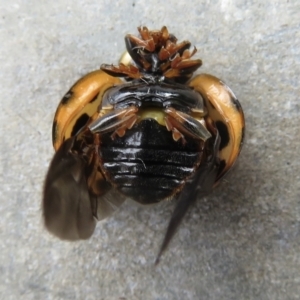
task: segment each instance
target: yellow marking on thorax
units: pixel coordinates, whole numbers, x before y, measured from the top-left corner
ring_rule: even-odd
[[[165,126],[165,122],[164,118],[166,114],[165,113],[162,109],[156,108],[147,108],[145,109],[140,109],[137,114],[139,118],[139,121],[141,121],[145,119],[152,119],[156,120],[159,124]]]

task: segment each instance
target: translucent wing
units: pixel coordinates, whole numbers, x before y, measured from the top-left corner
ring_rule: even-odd
[[[75,140],[74,137],[65,141],[57,151],[52,161],[45,181],[43,203],[43,212],[46,228],[53,234],[62,239],[70,240],[87,239],[93,234],[96,224],[97,219],[102,219],[110,215],[118,207],[124,202],[124,198],[111,189],[103,177],[96,176],[91,182],[88,173],[89,166],[81,156],[71,151]],[[99,186],[96,188],[90,189],[90,184]]]
[[[218,132],[214,142],[212,154],[207,159],[204,163],[200,165],[199,169],[188,179],[184,187],[179,196],[177,204],[174,210],[170,221],[162,244],[156,259],[155,264],[158,264],[161,256],[166,249],[171,240],[180,224],[188,209],[199,197],[204,197],[212,191],[214,184],[218,174],[219,166],[219,162],[218,153],[220,142],[220,137]]]

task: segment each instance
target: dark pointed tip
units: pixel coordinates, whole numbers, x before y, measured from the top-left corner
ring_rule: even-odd
[[[166,248],[166,246],[164,243],[161,247],[161,248],[158,254],[157,255],[154,265],[157,266],[160,262],[161,257]]]
[[[158,256],[157,257],[154,264],[156,266],[159,264],[160,260],[160,255]]]

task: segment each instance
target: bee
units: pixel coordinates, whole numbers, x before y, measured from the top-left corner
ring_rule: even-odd
[[[62,239],[69,240],[87,239],[93,234],[97,221],[108,217],[128,198],[145,205],[159,202],[166,199],[177,198],[177,202],[156,260],[157,264],[188,209],[196,200],[209,194],[231,168],[239,155],[243,141],[245,124],[243,111],[239,102],[228,86],[212,75],[202,74],[193,77],[193,73],[203,64],[201,60],[192,58],[197,51],[189,41],[177,42],[177,38],[164,26],[161,30],[150,30],[146,27],[138,27],[139,37],[129,34],[125,38],[127,52],[118,66],[106,64],[102,64],[100,69],[92,72],[79,79],[64,96],[58,106],[54,119],[52,136],[55,153],[47,174],[44,187],[43,212],[46,228],[53,234]]]

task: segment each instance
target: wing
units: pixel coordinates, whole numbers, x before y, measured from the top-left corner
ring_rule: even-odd
[[[86,75],[77,81],[65,95],[60,102],[55,114],[52,131],[53,145],[56,151],[59,148],[63,141],[73,136],[78,132],[80,128],[84,127],[89,119],[97,110],[97,109],[102,102],[104,92],[109,88],[122,82],[119,78],[113,77],[100,70],[96,70]]]
[[[53,234],[62,239],[69,240],[87,239],[93,234],[96,224],[97,219],[102,219],[108,216],[118,207],[124,202],[124,197],[117,195],[113,190],[111,195],[110,186],[103,177],[98,174],[91,179],[89,171],[90,167],[81,156],[71,151],[75,140],[75,136],[65,141],[57,151],[51,163],[45,180],[43,202],[43,213],[46,228]]]
[[[155,264],[156,266],[159,262],[161,256],[166,249],[171,240],[184,217],[188,209],[199,197],[203,197],[210,193],[213,188],[216,179],[218,174],[219,166],[219,160],[218,155],[219,147],[221,140],[218,132],[214,142],[212,154],[208,157],[206,161],[200,165],[199,169],[188,179],[184,187],[179,196],[178,201],[174,210],[170,221],[162,244],[156,259]]]
[[[193,88],[202,95],[208,110],[208,115],[215,124],[221,137],[221,141],[219,151],[219,157],[221,162],[219,172],[216,180],[216,184],[229,171],[234,164],[240,152],[243,143],[245,127],[245,121],[242,108],[238,100],[228,86],[219,79],[209,74],[200,74],[193,78],[189,84]]]

